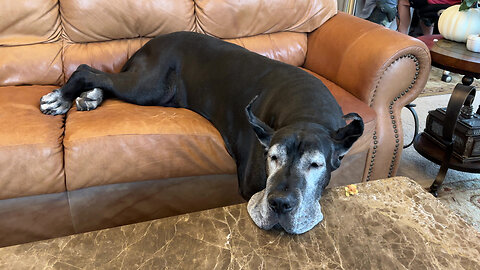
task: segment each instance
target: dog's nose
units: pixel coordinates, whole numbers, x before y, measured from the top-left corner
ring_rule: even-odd
[[[292,198],[294,197],[289,194],[270,194],[268,197],[268,202],[270,207],[275,213],[280,214],[285,214],[289,212],[293,209],[295,205],[295,200]]]

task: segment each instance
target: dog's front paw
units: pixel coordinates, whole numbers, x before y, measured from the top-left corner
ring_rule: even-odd
[[[102,103],[103,99],[103,92],[104,91],[99,88],[94,88],[94,89],[84,92],[76,99],[76,107],[78,111],[89,111],[95,109]]]
[[[57,89],[52,92],[42,97],[40,101],[40,109],[42,113],[50,115],[56,115],[65,114],[70,108],[72,104],[72,103],[64,99],[61,94],[60,89]]]

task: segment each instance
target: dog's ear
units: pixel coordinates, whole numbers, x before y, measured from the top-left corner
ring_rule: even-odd
[[[258,95],[257,94],[250,102],[246,107],[245,110],[247,117],[248,120],[261,144],[266,148],[268,148],[270,144],[270,142],[274,132],[273,129],[256,117],[252,112],[252,105],[258,97]]]
[[[343,157],[348,151],[356,140],[363,134],[364,128],[364,124],[362,118],[358,114],[354,113],[350,113],[342,117],[347,121],[351,120],[351,122],[345,126],[335,131],[331,136],[335,144],[335,148],[332,154],[332,165],[334,169],[338,168]]]

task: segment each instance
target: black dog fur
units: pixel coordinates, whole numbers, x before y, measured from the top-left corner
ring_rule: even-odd
[[[338,168],[343,155],[363,132],[363,123],[357,115],[350,115],[354,120],[348,126],[343,118],[342,110],[324,84],[318,79],[299,68],[264,57],[240,47],[205,35],[187,32],[178,32],[154,38],[147,43],[130,58],[118,74],[109,74],[85,65],[79,66],[65,85],[56,91],[56,98],[41,100],[42,110],[45,114],[63,114],[70,108],[75,99],[88,90],[99,88],[106,94],[131,103],[142,105],[179,107],[191,109],[212,122],[222,135],[227,149],[236,161],[240,192],[247,201],[255,193],[265,188],[267,176],[265,167],[266,157],[265,153],[272,141],[287,140],[293,152],[306,147],[315,147],[321,150],[330,161],[328,165],[328,178],[321,183],[321,191],[328,185],[330,172]],[[307,146],[306,141],[316,143]],[[276,130],[279,135],[273,139]],[[79,107],[88,110],[92,108]]]

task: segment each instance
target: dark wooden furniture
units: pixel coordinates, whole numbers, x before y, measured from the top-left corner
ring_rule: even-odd
[[[449,101],[445,114],[442,133],[442,138],[437,141],[431,139],[425,132],[416,136],[414,144],[415,149],[423,156],[431,161],[441,165],[439,172],[436,177],[434,182],[430,188],[430,192],[436,197],[438,194],[438,189],[441,185],[449,168],[457,170],[476,173],[480,173],[480,161],[469,162],[463,161],[457,157],[453,156],[454,140],[454,135],[457,122],[461,110],[464,105],[470,105],[473,100],[476,91],[475,87],[470,86],[473,82],[475,78],[480,80],[480,54],[468,51],[464,43],[459,43],[443,39],[442,35],[432,35],[419,37],[427,46],[430,50],[433,66],[464,75],[462,83],[456,86]]]
[[[460,43],[443,39],[442,35],[431,35],[427,36],[423,36],[417,37],[426,44],[430,51],[433,66],[456,73],[464,75],[462,82],[465,85],[471,85],[474,78],[480,79],[480,53],[471,52],[466,49],[465,43]]]

